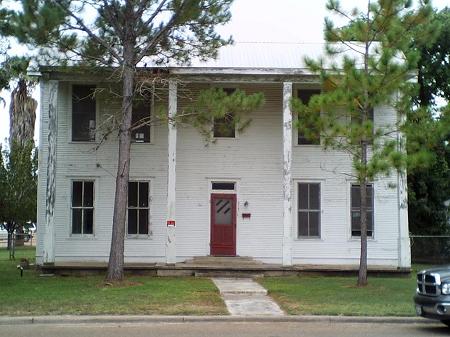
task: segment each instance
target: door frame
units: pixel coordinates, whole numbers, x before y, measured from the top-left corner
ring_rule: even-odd
[[[231,191],[234,193],[227,192],[229,193],[222,193],[220,192],[216,193],[212,190],[209,195],[210,211],[209,221],[210,237],[210,247],[209,254],[212,256],[237,256],[237,230],[238,208],[237,195],[236,191]],[[233,222],[232,224],[233,232],[233,254],[229,255],[217,255],[213,254],[213,248],[212,244],[213,240],[213,213],[214,215],[213,208],[214,206],[212,202],[213,197],[220,197],[232,199],[232,202],[234,202],[234,206],[231,212],[234,212],[234,217],[232,214],[232,218]]]

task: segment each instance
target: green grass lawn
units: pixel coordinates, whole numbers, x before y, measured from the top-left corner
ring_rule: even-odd
[[[408,277],[381,277],[369,276],[369,285],[364,288],[356,287],[357,276],[346,277],[328,276],[273,277],[261,279],[260,283],[269,290],[269,295],[277,301],[288,314],[336,315],[377,316],[415,316],[413,300],[416,288],[415,271]]]
[[[22,257],[28,258],[34,262],[34,248],[24,247],[17,250],[16,255],[16,261],[9,261],[9,254],[4,248],[0,248],[0,315],[35,315],[58,314],[151,314],[174,315],[207,315],[226,314],[227,312],[217,290],[211,281],[207,279],[188,277],[179,277],[175,278],[139,276],[128,277],[124,286],[104,286],[103,281],[104,276],[64,277],[60,276],[48,277],[40,277],[39,272],[32,270],[26,270],[22,279],[16,267]]]

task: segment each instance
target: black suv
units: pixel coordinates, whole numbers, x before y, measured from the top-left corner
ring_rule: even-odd
[[[450,327],[450,265],[436,268],[424,270],[417,274],[417,291],[414,299],[417,315],[427,318],[435,319],[439,320]]]

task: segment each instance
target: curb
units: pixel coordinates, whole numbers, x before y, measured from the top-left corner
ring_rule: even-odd
[[[82,315],[63,315],[61,316],[22,316],[18,317],[8,316],[0,317],[0,325],[18,325],[41,324],[139,324],[162,323],[224,322],[251,322],[255,323],[274,322],[313,322],[336,323],[373,323],[408,324],[436,323],[438,321],[414,317],[370,317],[348,316],[255,316],[159,316],[132,315],[128,316],[120,315],[100,315],[96,316]]]

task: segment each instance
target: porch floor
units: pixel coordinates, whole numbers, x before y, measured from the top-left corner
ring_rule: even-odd
[[[245,277],[284,276],[291,275],[314,274],[352,275],[357,273],[358,269],[358,265],[326,265],[298,264],[290,266],[284,266],[280,264],[270,264],[255,260],[250,257],[220,257],[207,256],[203,257],[196,257],[187,261],[175,264],[155,263],[125,263],[125,271],[134,274],[145,274],[159,276],[202,276],[207,277],[222,276]],[[43,273],[68,274],[104,272],[107,268],[107,263],[91,262],[59,262],[54,264],[47,264],[41,267]],[[385,266],[372,265],[368,267],[368,273],[374,275],[407,275],[411,272],[411,268],[400,268]]]

